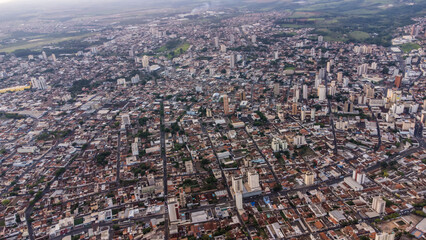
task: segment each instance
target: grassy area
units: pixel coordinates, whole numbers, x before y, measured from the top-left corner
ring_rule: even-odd
[[[156,52],[159,53],[164,54],[167,58],[171,59],[180,55],[184,53],[189,49],[190,45],[189,43],[183,41],[178,39],[174,39],[169,41],[164,45],[157,49]]]
[[[19,49],[33,49],[47,45],[51,44],[55,44],[66,41],[84,39],[82,38],[88,37],[92,35],[94,35],[94,33],[86,33],[86,34],[74,36],[66,37],[62,37],[44,38],[33,40],[21,43],[8,46],[3,47],[5,48],[0,48],[0,52],[4,52],[9,53],[13,52]]]
[[[396,0],[331,0],[327,1],[323,0],[307,0],[306,4],[292,5],[293,14],[289,17],[277,20],[275,23],[287,28],[316,28],[315,33],[323,35],[326,41],[344,41],[359,42],[389,46],[391,45],[392,33],[398,27],[408,25],[413,23],[412,18],[416,16],[424,16],[426,13],[426,2],[422,1],[415,1],[415,4],[411,6]]]
[[[353,31],[348,34],[349,38],[357,41],[363,41],[369,38],[371,36],[367,33],[362,31]]]
[[[419,44],[415,43],[405,43],[400,46],[400,48],[404,53],[408,53],[415,49],[418,49],[422,47]]]

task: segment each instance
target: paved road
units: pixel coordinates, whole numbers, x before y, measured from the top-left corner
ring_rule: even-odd
[[[200,120],[201,128],[203,132],[208,138],[210,145],[213,151],[219,167],[221,171],[222,179],[223,183],[226,188],[228,196],[229,199],[233,199],[228,183],[219,159],[215,148],[207,131],[205,128],[204,124],[205,123]],[[249,230],[248,229],[239,212],[236,210],[237,214],[237,216],[244,229],[248,234],[248,238],[251,240],[252,238]],[[235,201],[233,201],[233,206],[237,209]]]
[[[163,160],[163,172],[164,200],[165,198],[164,203],[165,211],[164,216],[165,222],[164,229],[165,235],[165,239],[169,239],[169,223],[168,206],[167,201],[168,195],[167,174],[167,164],[166,147],[165,140],[164,121],[164,104],[163,106],[164,101],[161,101],[160,121],[161,137],[160,135],[161,152],[161,156]]]

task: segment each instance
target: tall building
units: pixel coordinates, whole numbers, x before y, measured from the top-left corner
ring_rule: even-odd
[[[274,54],[274,60],[278,60],[279,56],[279,52],[277,51],[275,51]]]
[[[295,101],[292,105],[292,115],[297,115],[298,109],[297,103]]]
[[[304,176],[304,181],[305,185],[309,186],[314,184],[314,174],[311,172],[309,171],[305,173]]]
[[[243,199],[242,192],[238,192],[236,193],[235,194],[235,199],[237,210],[243,210]]]
[[[223,53],[225,53],[227,49],[226,45],[222,44],[220,46],[220,51]]]
[[[342,82],[343,78],[343,72],[338,72],[337,75],[337,80],[340,84]]]
[[[235,54],[231,54],[230,57],[230,67],[231,69],[235,68]]]
[[[47,85],[46,81],[44,77],[40,76],[38,79],[33,77],[32,79],[31,77],[31,85],[33,89],[43,90],[48,88]]]
[[[275,153],[276,152],[287,150],[288,146],[287,142],[286,141],[276,137],[275,136],[272,140],[271,145],[271,147]]]
[[[212,118],[212,114],[211,109],[207,108],[206,111],[206,117],[210,118],[211,116]]]
[[[168,203],[168,210],[170,222],[174,222],[178,221],[179,217],[179,206],[177,202],[173,199],[172,201]]]
[[[353,171],[352,178],[357,182],[360,184],[364,184],[365,182],[366,174],[361,171],[361,169],[357,169]]]
[[[259,182],[259,176],[257,172],[253,169],[251,169],[247,174],[248,181],[248,185],[250,189],[251,192],[261,190],[261,188]]]
[[[42,51],[42,56],[43,60],[47,61],[48,60],[47,55],[45,51]]]
[[[377,233],[375,239],[376,240],[394,240],[395,238],[395,233],[391,232],[393,233],[388,233],[382,232],[384,233]]]
[[[319,85],[318,88],[318,96],[320,101],[322,101],[326,100],[326,87],[323,85]]]
[[[317,109],[313,108],[311,110],[311,121],[315,121],[315,114],[316,110]]]
[[[223,98],[224,114],[227,115],[229,114],[229,103],[228,96],[226,95],[224,95]]]
[[[302,87],[302,90],[303,94],[302,92],[303,96],[303,99],[308,99],[308,87],[305,83]]]
[[[219,38],[218,37],[214,37],[214,47],[217,48],[219,47]]]
[[[234,193],[243,192],[243,180],[241,176],[233,176],[232,179],[232,188],[234,192]]]
[[[252,43],[255,44],[257,41],[257,36],[256,35],[252,35],[251,38]]]
[[[296,135],[293,139],[293,145],[298,146],[298,147],[304,145],[308,144],[306,142],[305,136],[303,135]]]
[[[372,209],[376,211],[376,212],[380,214],[385,213],[386,202],[383,200],[381,196],[377,196],[373,198],[372,205]]]
[[[280,87],[279,83],[275,83],[273,88],[273,92],[275,97],[278,97],[280,93]]]
[[[301,110],[301,114],[300,118],[302,122],[305,120],[306,116],[306,112],[304,107],[302,107]]]
[[[142,59],[142,64],[143,68],[148,68],[149,66],[149,57],[145,55],[144,55]]]
[[[323,36],[318,36],[318,43],[322,43],[323,41]]]
[[[394,83],[396,88],[399,88],[401,84],[402,80],[402,76],[401,75],[397,75],[396,77],[395,75],[395,82]]]

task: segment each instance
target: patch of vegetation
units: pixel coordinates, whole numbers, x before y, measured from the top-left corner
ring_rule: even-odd
[[[408,53],[412,51],[413,50],[421,48],[421,46],[419,44],[415,43],[405,43],[400,46],[400,48],[404,53]]]
[[[111,152],[107,151],[108,152],[103,152],[96,155],[95,160],[97,164],[104,166],[108,164],[108,160],[107,162],[106,158],[111,155]]]

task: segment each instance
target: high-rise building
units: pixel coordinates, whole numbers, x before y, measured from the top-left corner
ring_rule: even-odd
[[[143,68],[148,68],[149,66],[149,57],[146,55],[144,55],[142,59],[142,64]]]
[[[43,90],[48,88],[46,81],[44,77],[40,76],[38,79],[33,77],[32,79],[31,77],[31,85],[33,89]]]
[[[323,36],[318,36],[318,43],[322,43],[323,41]]]
[[[293,139],[293,145],[297,146],[297,147],[308,144],[306,142],[305,136],[303,135],[296,135]]]
[[[302,87],[303,97],[303,99],[308,99],[308,87],[305,83]]]
[[[48,60],[47,55],[45,51],[42,51],[42,56],[43,60],[47,61]]]
[[[332,64],[331,60],[327,62],[327,64],[326,69],[329,74],[331,71]]]
[[[170,222],[174,222],[178,221],[179,217],[179,205],[174,199],[169,202],[168,205],[168,210]]]
[[[316,110],[317,109],[313,108],[311,110],[311,121],[315,121],[315,114]]]
[[[298,102],[300,98],[300,90],[298,86],[295,86],[294,97],[293,101],[296,102]]]
[[[225,53],[227,49],[226,45],[222,44],[220,46],[220,51],[223,53]]]
[[[373,197],[372,205],[372,209],[376,211],[376,212],[380,214],[385,213],[386,202],[383,200],[381,196],[375,196],[377,197]]]
[[[399,88],[401,84],[402,80],[402,75],[398,75],[396,76],[395,77],[395,82],[394,83],[396,88]]]
[[[248,181],[248,185],[250,189],[251,192],[261,190],[261,188],[259,182],[259,174],[253,169],[251,169],[247,174]]]
[[[252,43],[255,44],[257,41],[257,36],[256,35],[252,35],[251,38]]]
[[[321,85],[318,86],[318,96],[320,101],[322,101],[326,100],[326,88],[325,86],[321,84]]]
[[[235,199],[237,210],[243,210],[243,199],[242,192],[238,192],[236,193],[235,194]]]
[[[235,54],[231,54],[230,57],[230,67],[231,69],[235,68]]]
[[[224,114],[227,115],[229,114],[229,103],[228,96],[226,95],[224,95],[223,98]]]
[[[214,47],[217,48],[219,47],[219,38],[218,37],[214,37]]]
[[[301,114],[300,118],[302,122],[305,120],[306,116],[306,112],[304,107],[302,107],[301,110]]]
[[[298,110],[298,106],[296,102],[295,101],[292,105],[292,115],[297,115]]]
[[[288,146],[287,142],[286,141],[276,137],[275,136],[272,140],[271,145],[271,147],[275,153],[276,152],[287,150]]]
[[[279,52],[277,51],[275,51],[274,54],[274,60],[278,60],[279,56]]]
[[[305,173],[304,176],[304,181],[305,185],[309,186],[314,184],[314,174],[311,172],[309,171]]]
[[[234,193],[243,192],[243,180],[241,176],[233,176],[232,179],[232,188],[234,192]]]
[[[340,84],[342,82],[343,78],[343,72],[338,72],[337,75],[337,80]]]
[[[279,83],[275,83],[274,85],[273,92],[275,97],[278,97],[280,93],[280,87]]]
[[[357,169],[353,171],[352,178],[360,184],[364,184],[365,182],[366,174],[361,171],[361,169]]]
[[[207,108],[206,111],[206,117],[210,118],[211,116],[212,118],[212,114],[211,109]]]

